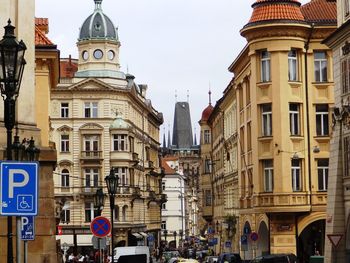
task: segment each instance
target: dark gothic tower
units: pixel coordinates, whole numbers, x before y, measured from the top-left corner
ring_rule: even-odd
[[[187,102],[177,102],[175,105],[175,110],[174,119],[173,130],[172,149],[190,149],[193,145],[193,140],[191,120],[190,114],[189,103]]]

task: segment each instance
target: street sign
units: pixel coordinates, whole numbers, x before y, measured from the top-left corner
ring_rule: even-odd
[[[34,221],[34,216],[25,216],[21,217],[21,239],[25,241],[32,240],[36,239],[35,238],[35,234],[34,227],[35,226]]]
[[[106,237],[100,238],[99,238],[95,236],[92,237],[92,242],[94,249],[105,249],[107,244],[107,239]],[[100,241],[100,245],[99,243]]]
[[[95,218],[94,218],[90,225],[90,229],[93,235],[97,237],[104,237],[108,235],[111,229],[111,225],[110,222],[107,218],[100,216]]]
[[[148,241],[150,242],[154,241],[154,236],[151,234],[149,234],[147,238]]]
[[[343,234],[327,234],[327,236],[330,241],[334,247],[335,248],[337,247],[341,240],[343,236]]]
[[[218,244],[218,239],[216,238],[212,238],[208,240],[208,244],[209,246],[213,246],[217,244]]]
[[[253,241],[257,241],[258,239],[258,234],[256,232],[252,232],[250,235],[251,240]]]
[[[228,248],[230,248],[232,245],[231,241],[226,241],[225,243],[225,247]]]
[[[212,227],[208,227],[208,234],[214,234],[215,231],[214,230]]]
[[[36,162],[2,162],[0,166],[0,215],[9,216],[20,216],[37,215],[38,211],[38,172],[39,164]]]

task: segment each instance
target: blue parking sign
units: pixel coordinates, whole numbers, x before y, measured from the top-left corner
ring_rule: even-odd
[[[39,164],[36,162],[2,162],[0,165],[0,215],[9,216],[16,216],[37,215],[38,211],[38,174]]]
[[[25,217],[21,217],[21,239],[25,241],[29,240],[33,240],[35,239],[35,235],[34,226],[35,226],[34,221],[34,216],[23,216]]]

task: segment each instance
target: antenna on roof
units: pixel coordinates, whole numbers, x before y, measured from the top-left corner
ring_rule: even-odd
[[[211,90],[209,88],[209,93],[208,91],[209,97],[209,105],[211,105]]]
[[[177,90],[175,90],[175,102],[177,102],[177,96],[178,98],[177,94]]]
[[[129,74],[129,67],[127,63],[127,74]]]
[[[187,90],[187,101],[189,104],[189,90]]]

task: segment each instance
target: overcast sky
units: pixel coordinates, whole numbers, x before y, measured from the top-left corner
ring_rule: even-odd
[[[119,38],[121,42],[120,56],[121,70],[135,75],[135,81],[140,84],[148,84],[148,96],[156,110],[164,113],[164,124],[160,132],[165,127],[167,133],[169,124],[172,130],[175,101],[175,94],[177,91],[177,101],[187,101],[187,89],[189,93],[189,98],[193,130],[199,131],[199,121],[203,110],[208,104],[208,92],[210,84],[214,104],[222,95],[233,75],[226,70],[245,45],[246,41],[240,35],[239,31],[249,20],[252,10],[251,5],[255,0],[103,0],[102,7],[105,14],[111,18],[115,26],[119,28]],[[61,57],[67,57],[71,54],[73,58],[78,58],[76,43],[81,25],[84,21],[94,10],[94,0],[36,0],[36,17],[44,17],[49,18],[49,38],[56,44],[61,52]]]

